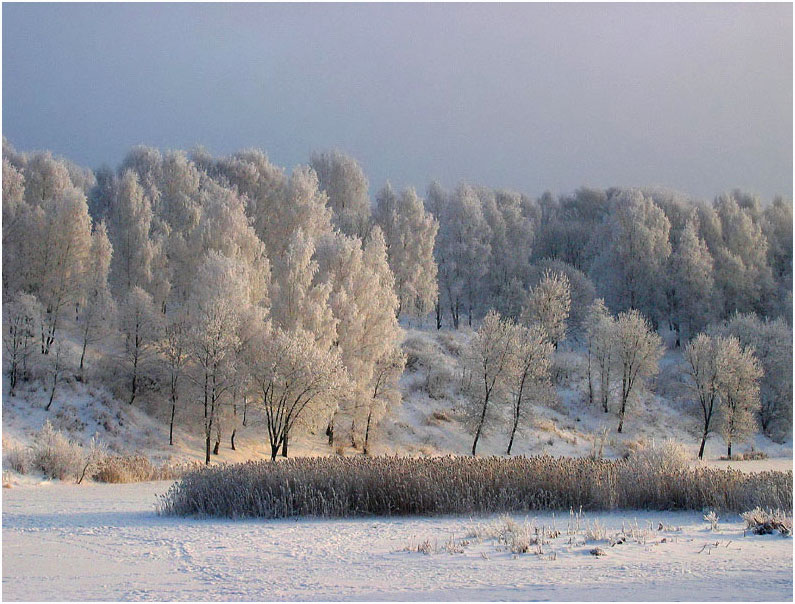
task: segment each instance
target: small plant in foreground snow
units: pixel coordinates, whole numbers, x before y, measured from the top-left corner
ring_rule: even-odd
[[[770,534],[777,532],[784,536],[792,535],[792,516],[779,509],[773,510],[765,510],[757,507],[754,509],[746,512],[740,515],[746,523],[746,527],[754,534],[761,535]]]
[[[710,524],[710,531],[715,532],[719,529],[717,528],[719,518],[717,514],[716,514],[714,510],[710,510],[708,513],[704,514],[703,519]]]

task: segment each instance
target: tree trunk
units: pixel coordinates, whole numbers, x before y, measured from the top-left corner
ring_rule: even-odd
[[[230,439],[231,441],[231,450],[235,451],[236,450],[235,445],[235,441],[236,429],[233,429]]]
[[[48,403],[45,408],[45,411],[49,411],[50,408],[53,402],[57,384],[57,378],[54,378],[53,384],[50,395]]]
[[[247,425],[247,396],[243,394],[243,414],[242,425],[245,426]]]
[[[476,432],[471,452],[472,456],[476,456],[476,450],[477,444],[481,434],[483,424],[485,420],[486,413],[488,402],[488,396],[484,402],[484,403],[479,423]]]
[[[137,368],[134,368],[134,372],[132,380],[131,389],[131,397],[128,404],[132,405],[134,401],[136,396],[137,384]],[[137,366],[137,360],[136,363]]]
[[[705,432],[702,437],[698,458],[701,460],[703,457],[705,446],[707,436],[706,432]]]
[[[511,455],[511,451],[514,439],[518,424],[518,420],[519,418],[517,413],[514,418],[513,424],[510,437],[509,443],[507,449],[507,455]]]
[[[366,425],[365,435],[363,447],[363,453],[368,456],[369,435],[371,423],[372,413],[372,408],[368,414]]]
[[[176,407],[176,398],[172,393],[172,405],[170,423],[170,429],[169,444],[173,446],[173,432],[175,415]]]
[[[588,351],[588,364],[587,368],[588,376],[588,387],[589,405],[593,405],[593,384],[592,377],[591,348],[589,344]]]
[[[288,434],[285,434],[283,440],[282,445],[282,449],[281,453],[282,457],[287,458],[288,454]]]
[[[211,438],[209,433],[207,433],[206,436],[206,452],[205,463],[208,465],[210,462],[211,448]]]
[[[80,360],[79,367],[79,381],[83,381],[84,364],[84,360],[87,346],[87,339],[84,338]]]
[[[213,455],[218,455],[219,453],[220,444],[220,440],[216,440],[212,451]]]
[[[275,444],[271,443],[271,461],[275,461],[276,458],[278,454],[279,448],[279,443]]]
[[[622,434],[625,412],[626,402],[626,398],[622,396],[622,403],[619,416],[620,420],[617,432]]]
[[[728,444],[728,448],[727,452],[729,460],[731,460],[732,452],[732,445],[731,440]]]
[[[333,417],[332,419],[327,426],[326,433],[326,434],[328,438],[328,444],[329,446],[333,446],[334,438],[334,434]]]
[[[435,304],[436,325],[436,329],[440,331],[442,324],[442,319],[441,306],[438,298]]]

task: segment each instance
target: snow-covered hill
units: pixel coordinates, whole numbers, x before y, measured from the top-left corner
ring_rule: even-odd
[[[557,402],[554,406],[536,406],[529,421],[522,426],[512,453],[586,456],[601,451],[605,457],[619,457],[656,441],[674,439],[692,450],[695,459],[699,442],[697,421],[678,376],[679,353],[669,352],[662,361],[660,374],[649,390],[638,396],[627,416],[624,433],[618,435],[616,414],[603,412],[597,404],[588,404],[584,355],[562,346],[555,363]],[[201,410],[196,406],[179,409],[174,446],[169,446],[167,417],[160,417],[156,409],[145,410],[117,399],[104,387],[68,380],[59,389],[50,411],[44,411],[49,395],[37,382],[20,386],[15,397],[3,396],[3,446],[28,445],[46,420],[75,440],[87,442],[96,434],[114,453],[140,452],[157,462],[203,460],[204,442],[197,420]],[[472,333],[465,329],[458,331],[408,328],[402,345],[409,361],[401,382],[403,401],[375,430],[372,453],[418,455],[469,454],[472,438],[465,425],[462,409],[460,354]],[[217,461],[232,462],[269,457],[270,452],[264,427],[250,421],[248,426],[238,426],[233,452],[227,434],[222,442]],[[743,469],[790,469],[792,465],[792,441],[780,445],[761,435],[738,448],[741,453],[752,449],[766,454],[770,459],[729,463]],[[290,455],[361,454],[360,450],[338,440],[331,448],[324,433],[305,434],[291,444]],[[494,425],[480,441],[479,455],[504,455],[508,440],[507,425]],[[728,465],[718,458],[726,453],[720,437],[714,436],[707,442],[706,463]]]

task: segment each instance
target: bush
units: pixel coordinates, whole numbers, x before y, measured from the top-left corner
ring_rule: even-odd
[[[28,448],[18,444],[3,440],[3,461],[2,465],[4,470],[10,470],[24,475],[30,471],[31,461],[31,454]]]
[[[47,477],[62,480],[69,478],[78,479],[83,471],[84,452],[81,445],[65,436],[62,432],[53,428],[48,420],[35,437],[32,452],[32,469],[40,471]]]
[[[759,506],[792,509],[792,472],[766,472],[746,474],[733,470],[668,466],[653,470],[647,465],[624,460],[593,460],[585,458],[520,457],[508,458],[449,457],[438,458],[362,457],[293,458],[275,462],[248,462],[243,464],[212,466],[188,473],[159,500],[159,511],[164,514],[278,518],[296,516],[325,516],[462,514],[576,509],[609,510],[622,508],[666,510],[700,510],[707,508],[737,512]]]

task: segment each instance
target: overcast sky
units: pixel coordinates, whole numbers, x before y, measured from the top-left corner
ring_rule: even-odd
[[[536,196],[547,189],[563,194],[580,186],[663,185],[705,198],[738,186],[768,198],[778,194],[792,196],[793,154],[792,4],[377,5],[7,4],[2,5],[3,55],[3,133],[19,150],[48,149],[88,166],[117,165],[131,145],[142,143],[166,149],[203,145],[216,155],[251,146],[264,148],[273,162],[288,168],[307,161],[312,150],[339,148],[360,160],[371,182],[371,193],[389,178],[395,186],[414,185],[422,192],[432,179],[450,187],[460,181],[514,189]]]

